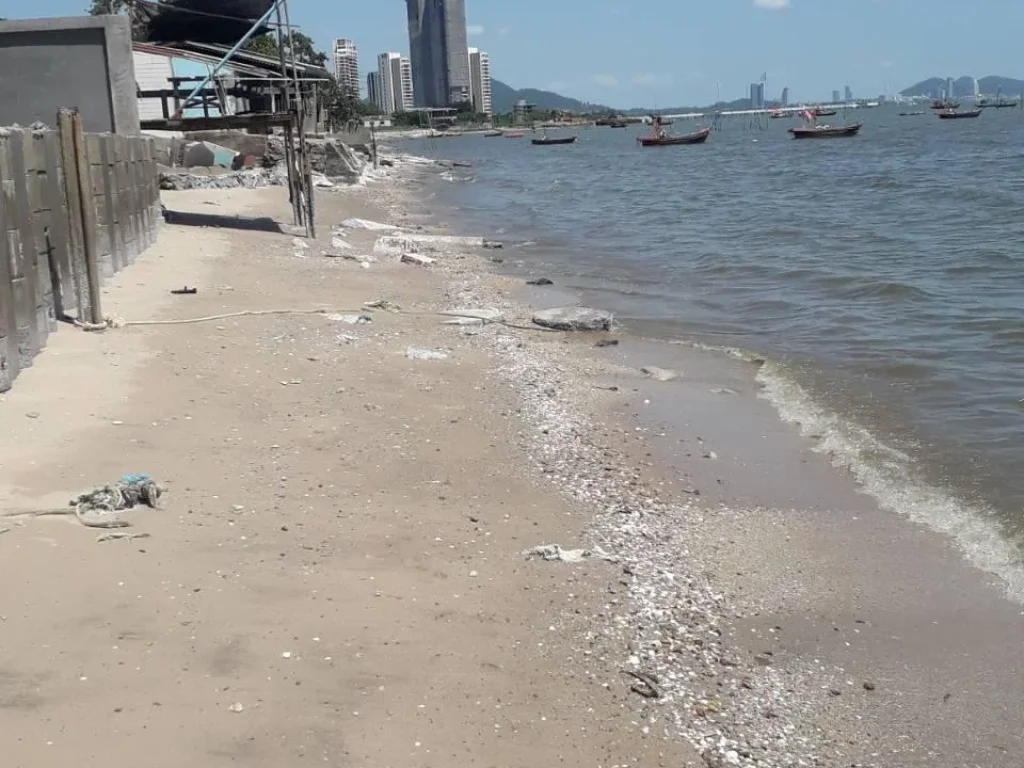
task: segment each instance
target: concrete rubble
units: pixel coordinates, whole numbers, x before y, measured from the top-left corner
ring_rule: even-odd
[[[542,327],[563,331],[610,331],[613,323],[613,315],[609,312],[585,307],[571,306],[553,308],[539,311],[534,314],[532,319],[535,324]]]

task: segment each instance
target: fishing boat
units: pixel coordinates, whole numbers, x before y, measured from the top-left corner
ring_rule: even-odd
[[[769,118],[774,119],[783,119],[790,116],[791,113],[786,112],[781,110],[774,110],[769,113]]]
[[[517,139],[525,137],[525,133],[520,131],[516,131],[514,132],[505,132],[502,134],[504,138],[511,139]]]
[[[940,119],[961,119],[976,118],[980,116],[983,110],[979,108],[974,110],[970,110],[958,111],[954,109],[951,109],[937,113]]]
[[[947,99],[937,99],[931,104],[931,109],[936,110],[954,110],[960,107],[960,103]]]
[[[544,136],[540,138],[535,138],[531,139],[531,143],[538,146],[563,145],[574,144],[578,138],[575,134],[571,136],[563,137],[550,137]]]
[[[616,121],[608,123],[608,127],[618,129],[625,129],[627,126],[627,122],[623,121]]]
[[[1006,100],[1001,98],[994,101],[990,101],[983,99],[976,103],[976,107],[981,108],[992,108],[996,109],[1007,108],[1014,108],[1018,106],[1018,101],[1014,100]]]
[[[828,109],[816,108],[814,111],[814,116],[817,117],[835,116],[837,113],[837,111],[833,109]]]
[[[490,131],[483,134],[485,138],[492,138],[501,137],[505,135],[504,131],[497,130],[499,131]]]
[[[909,112],[900,112],[898,116],[904,117],[913,116],[917,116],[926,114],[926,111],[913,111]]]
[[[679,135],[669,135],[662,133],[662,135],[654,135],[642,137],[638,137],[637,142],[642,147],[675,146],[681,145],[702,144],[707,140],[711,132],[711,128],[705,128],[691,133]]]

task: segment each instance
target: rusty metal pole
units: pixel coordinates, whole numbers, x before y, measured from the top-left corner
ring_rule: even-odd
[[[287,129],[288,134],[285,138],[285,161],[287,169],[289,200],[292,206],[293,224],[298,226],[301,222],[301,209],[297,197],[297,181],[294,167],[294,148],[291,131],[292,127],[290,123]],[[277,35],[284,99],[284,111],[291,112],[291,81],[287,71],[284,44],[284,24],[281,9],[284,0],[276,4]]]

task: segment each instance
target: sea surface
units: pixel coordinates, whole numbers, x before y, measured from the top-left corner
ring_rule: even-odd
[[[893,106],[829,117],[832,124],[864,119],[863,133],[854,139],[793,141],[785,131],[797,121],[743,117],[721,118],[707,145],[639,150],[635,140],[647,127],[581,129],[576,146],[534,147],[525,139],[470,137],[408,142],[406,149],[419,155],[472,163],[472,168],[456,168],[438,194],[459,229],[508,241],[507,266],[524,274],[547,276],[596,306],[615,311],[626,332],[665,342],[700,344],[767,360],[759,375],[765,393],[786,417],[817,438],[836,463],[850,469],[886,507],[953,535],[976,564],[1002,574],[1024,562],[1024,257],[1024,110],[988,110],[977,120],[944,121],[931,114],[903,118]],[[695,130],[695,121],[675,121],[674,132]]]

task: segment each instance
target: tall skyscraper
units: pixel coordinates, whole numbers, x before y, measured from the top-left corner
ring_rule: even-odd
[[[764,82],[759,82],[750,84],[750,97],[751,109],[763,109],[765,105],[764,91],[765,87]]]
[[[333,56],[335,75],[341,88],[358,97],[360,93],[360,80],[358,64],[358,49],[351,39],[336,39],[334,43]]]
[[[978,79],[972,77],[972,95],[976,98],[980,96],[980,85]]]
[[[388,52],[378,55],[378,70],[381,86],[381,102],[380,107],[383,112],[390,114],[407,111],[413,108],[412,76],[409,61],[398,53]]]
[[[388,112],[384,105],[382,97],[382,92],[380,72],[374,71],[367,74],[367,100],[376,106],[386,115]]]
[[[955,83],[954,78],[950,77],[946,79],[946,98],[951,100],[956,97],[955,88]]]
[[[781,98],[781,107],[789,107],[789,87],[784,87],[782,91]]]
[[[416,106],[438,108],[471,101],[471,84],[467,38],[465,0],[407,0],[411,63]]]
[[[414,88],[412,71],[410,59],[407,57],[402,57],[400,61],[400,74],[402,86],[402,105],[403,111],[410,111],[415,108]]]
[[[837,90],[833,90],[832,93],[832,103],[839,103],[840,101],[840,92]]]
[[[850,86],[846,84],[845,89],[844,98],[847,103],[852,102],[854,99],[852,90]]]
[[[492,82],[490,60],[489,55],[476,48],[468,48],[469,57],[472,103],[476,114],[493,115],[492,97]]]

